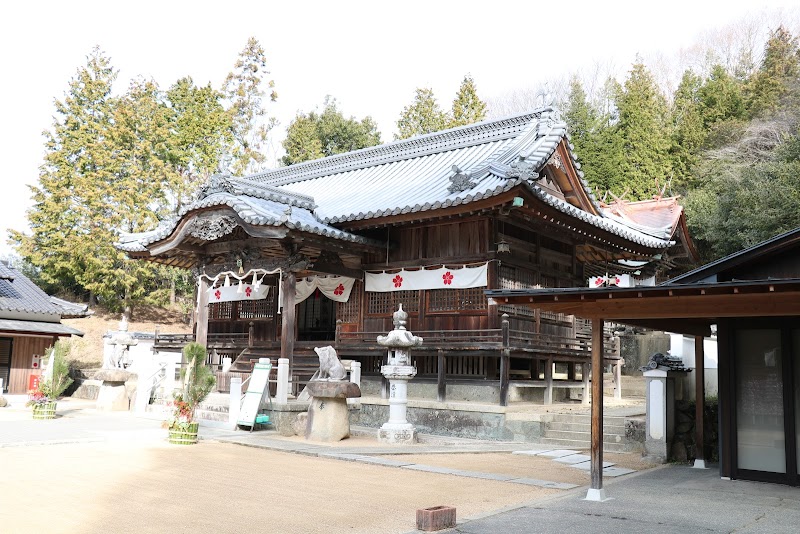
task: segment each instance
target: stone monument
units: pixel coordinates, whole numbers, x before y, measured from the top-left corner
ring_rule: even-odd
[[[110,353],[104,359],[102,369],[123,369],[130,363],[128,359],[129,347],[137,345],[139,342],[128,333],[128,326],[127,319],[124,314],[119,324],[118,330],[106,343],[113,347]]]
[[[332,346],[314,348],[320,360],[320,370],[307,385],[307,390],[311,397],[305,430],[305,438],[309,440],[332,442],[341,440],[350,436],[349,410],[347,399],[362,396],[358,385],[346,380],[346,372]]]
[[[411,365],[410,348],[422,345],[423,339],[406,330],[408,314],[404,312],[400,303],[398,311],[393,314],[394,329],[385,336],[377,336],[377,343],[388,348],[388,364],[381,367],[381,374],[389,380],[389,420],[378,430],[378,438],[381,442],[393,444],[408,444],[416,442],[416,431],[414,426],[407,421],[407,384],[416,374],[416,367]]]
[[[130,409],[130,395],[126,384],[131,378],[135,378],[134,374],[125,370],[125,366],[130,363],[127,358],[129,347],[138,344],[138,340],[134,339],[128,332],[128,324],[124,314],[119,324],[119,329],[106,343],[114,347],[104,360],[102,369],[95,374],[93,379],[100,382],[96,408],[103,411],[121,411]]]

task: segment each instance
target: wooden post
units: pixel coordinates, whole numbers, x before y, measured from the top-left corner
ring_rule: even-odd
[[[509,343],[510,339],[509,328],[509,315],[504,313],[502,317],[501,325],[502,335],[502,343],[500,367],[500,406],[508,406],[509,381],[510,361],[510,356]]]
[[[439,402],[446,402],[446,363],[443,349],[439,349],[437,357],[437,398]]]
[[[602,473],[603,465],[603,323],[603,319],[595,318],[592,321],[592,381],[591,416],[591,486],[587,493],[586,500],[595,501],[602,501],[606,500],[605,492],[603,488]]]
[[[337,318],[336,322],[335,331],[334,348],[338,351],[341,340],[342,320]]]
[[[706,468],[704,456],[704,414],[705,402],[704,379],[704,340],[703,336],[695,336],[695,394],[696,400],[695,427],[695,439],[696,447],[694,467],[704,469]]]
[[[198,284],[197,314],[196,312],[197,319],[195,335],[195,341],[203,346],[207,346],[208,332],[208,298],[209,280],[202,276],[200,276]]]
[[[253,347],[254,345],[255,337],[254,326],[254,322],[250,321],[248,325],[248,347]]]
[[[280,281],[282,285],[282,318],[281,341],[281,358],[285,358],[289,360],[289,376],[293,376],[294,367],[293,364],[293,354],[295,339],[295,310],[296,278],[295,273],[287,272],[285,278]]]
[[[544,405],[551,405],[553,402],[553,358],[549,356],[545,361],[544,377],[545,381],[544,400]]]
[[[576,368],[577,364],[573,362],[571,362],[567,364],[567,380],[570,381],[575,381],[576,377]]]

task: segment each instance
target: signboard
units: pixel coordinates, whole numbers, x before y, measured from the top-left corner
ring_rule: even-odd
[[[256,424],[256,418],[259,412],[265,394],[269,396],[268,387],[268,381],[270,373],[272,367],[271,363],[255,363],[253,371],[242,404],[237,422],[238,425],[244,425],[252,427]]]

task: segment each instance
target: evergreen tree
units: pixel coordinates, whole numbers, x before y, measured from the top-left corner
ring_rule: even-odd
[[[116,207],[108,201],[115,191],[117,172],[112,136],[114,100],[110,93],[117,74],[110,64],[110,59],[96,47],[87,57],[87,62],[71,81],[64,100],[55,102],[57,115],[50,131],[45,131],[45,160],[40,169],[39,184],[31,187],[34,205],[27,212],[31,235],[11,232],[20,256],[40,270],[43,281],[79,292],[89,290],[96,294],[100,288],[106,255],[97,253],[113,243],[109,229],[114,227]]]
[[[166,93],[167,101],[172,113],[172,135],[170,143],[170,163],[182,177],[173,184],[173,190],[169,192],[174,200],[175,211],[179,211],[181,207],[197,189],[200,184],[208,180],[220,167],[224,155],[228,153],[233,140],[232,116],[224,108],[222,104],[223,95],[208,85],[204,87],[197,87],[189,76],[176,82]]]
[[[789,83],[796,82],[800,73],[800,50],[797,37],[793,37],[790,32],[781,26],[772,33],[766,44],[764,56],[759,69],[753,74],[748,84],[748,108],[753,116],[774,112],[778,108],[781,101],[790,91]]]
[[[395,139],[405,139],[413,136],[435,132],[446,128],[449,123],[450,119],[445,112],[441,110],[432,90],[428,88],[417,88],[414,102],[404,108],[397,122],[398,133],[395,135]]]
[[[670,151],[674,168],[676,185],[684,189],[692,180],[692,172],[699,159],[701,149],[706,139],[706,130],[704,126],[700,108],[699,93],[702,82],[701,78],[688,69],[684,74],[674,96],[672,112],[672,142]]]
[[[267,117],[264,107],[264,84],[270,92],[269,97],[272,102],[277,100],[274,81],[264,79],[269,73],[266,69],[266,59],[264,51],[257,39],[251,36],[235,64],[234,71],[228,74],[223,85],[223,92],[230,106],[233,142],[230,149],[233,157],[233,173],[239,175],[258,171],[265,160],[264,149],[269,131],[276,125],[276,119]]]
[[[453,102],[451,116],[450,127],[456,127],[475,123],[484,120],[486,116],[486,104],[478,97],[476,85],[472,77],[468,75],[463,79],[458,92]]]
[[[377,125],[371,117],[366,117],[360,121],[352,117],[346,119],[337,106],[336,100],[326,96],[322,113],[312,112],[305,114],[299,112],[287,130],[287,136],[283,143],[286,154],[282,160],[285,165],[316,159],[380,144],[380,134],[377,130]]]
[[[573,77],[570,82],[564,117],[567,123],[571,142],[574,146],[574,151],[580,162],[586,179],[590,186],[602,195],[605,191],[612,190],[619,192],[623,189],[622,176],[619,171],[622,160],[622,146],[621,139],[609,115],[600,112],[588,100],[582,84],[577,77]]]
[[[652,75],[642,63],[638,62],[633,67],[625,82],[623,91],[617,96],[617,106],[619,114],[618,131],[622,138],[625,156],[621,170],[625,181],[625,186],[630,192],[629,200],[649,198],[655,190],[655,180],[663,182],[671,178],[672,170],[669,157],[670,135],[668,124],[668,112],[666,100],[659,91]]]

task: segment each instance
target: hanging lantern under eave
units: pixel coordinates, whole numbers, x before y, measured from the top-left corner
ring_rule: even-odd
[[[496,244],[497,248],[497,253],[510,253],[510,244],[504,240],[502,240]]]

